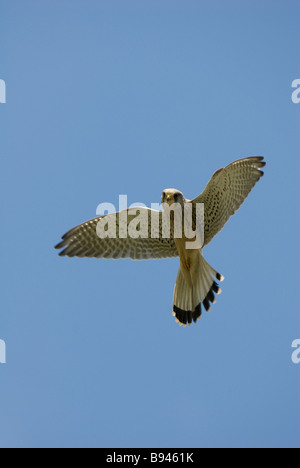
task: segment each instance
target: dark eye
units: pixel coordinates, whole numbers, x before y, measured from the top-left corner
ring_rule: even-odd
[[[178,200],[178,195],[176,192],[174,195],[174,201],[177,202]]]
[[[166,194],[164,191],[162,194],[162,199],[164,200],[166,196]]]

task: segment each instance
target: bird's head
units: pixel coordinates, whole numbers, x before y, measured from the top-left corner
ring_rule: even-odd
[[[185,201],[185,199],[183,195],[179,190],[173,189],[165,189],[162,194],[161,201],[162,205],[163,203],[167,203],[170,206],[175,203],[177,203],[183,206]]]

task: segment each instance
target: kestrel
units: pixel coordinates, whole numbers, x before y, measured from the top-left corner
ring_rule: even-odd
[[[240,207],[256,183],[264,173],[260,169],[266,165],[262,157],[249,157],[232,162],[226,167],[216,171],[201,194],[193,200],[186,199],[181,192],[175,189],[167,189],[163,191],[161,200],[164,210],[169,207],[171,211],[174,204],[183,210],[184,206],[191,206],[193,214],[193,226],[195,226],[195,209],[198,203],[204,205],[204,238],[200,248],[187,248],[187,239],[184,234],[180,237],[174,234],[175,224],[171,214],[169,236],[164,235],[163,216],[164,212],[140,207],[133,213],[130,209],[92,219],[74,228],[63,236],[62,241],[54,248],[62,250],[59,255],[72,257],[121,258],[130,258],[134,260],[145,259],[154,259],[180,256],[180,264],[175,285],[173,301],[173,315],[178,323],[183,326],[196,322],[201,316],[201,303],[206,311],[210,311],[210,305],[215,303],[215,294],[219,294],[221,290],[216,281],[223,281],[224,277],[210,266],[203,257],[202,250],[224,226],[228,220]],[[97,228],[101,222],[108,223],[114,219],[116,228],[115,236],[100,237]],[[141,233],[137,236],[129,236],[130,224],[136,222],[137,212],[146,220],[144,231],[140,225]],[[157,234],[153,236],[154,220],[157,219]],[[122,219],[126,219],[125,230],[122,223]]]

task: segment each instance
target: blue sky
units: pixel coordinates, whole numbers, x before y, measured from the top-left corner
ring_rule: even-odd
[[[7,104],[0,104],[1,159],[0,164],[1,261],[0,338],[6,342],[8,363],[0,365],[0,447],[300,447],[299,415],[300,366],[291,363],[292,341],[300,338],[299,301],[299,139],[300,105],[291,102],[292,81],[300,77],[299,52],[299,22],[300,6],[298,1],[152,1],[0,0],[0,76],[7,84]],[[216,304],[197,326],[183,329],[176,325],[172,316],[172,295],[178,267],[178,259],[142,262],[59,258],[53,247],[68,229],[95,216],[97,205],[102,202],[117,203],[119,194],[128,194],[128,202],[159,203],[163,188],[178,187],[190,199],[201,192],[214,171],[236,159],[253,155],[263,155],[267,162],[265,174],[238,213],[204,251],[205,259],[226,277]]]

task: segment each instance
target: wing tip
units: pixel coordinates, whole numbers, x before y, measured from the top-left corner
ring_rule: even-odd
[[[247,158],[249,160],[255,162],[255,167],[257,168],[261,168],[266,166],[266,161],[264,160],[264,156],[255,156]],[[263,176],[263,171],[261,171],[261,172]]]
[[[61,252],[59,252],[58,256],[61,257],[65,257],[66,255],[65,250],[67,249],[62,250]]]

